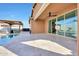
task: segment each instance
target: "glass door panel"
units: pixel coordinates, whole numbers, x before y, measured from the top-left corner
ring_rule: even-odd
[[[57,28],[57,34],[62,35],[64,35],[64,29],[65,31],[64,26],[64,16],[61,16],[57,18],[56,26]]]
[[[66,13],[65,20],[65,30],[66,28],[65,34],[66,36],[75,38],[77,35],[77,20],[76,11],[73,11],[71,12],[67,14]]]
[[[56,31],[56,27],[55,29],[56,23],[56,19],[52,19],[52,33],[54,33],[55,35]]]
[[[49,20],[48,25],[49,23],[48,32],[48,33],[52,33],[51,26],[51,20]]]

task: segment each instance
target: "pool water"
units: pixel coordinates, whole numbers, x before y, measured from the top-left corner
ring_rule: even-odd
[[[14,39],[11,39],[19,34],[10,34],[12,35],[8,35],[0,37],[0,45],[4,45],[8,43],[12,40]]]

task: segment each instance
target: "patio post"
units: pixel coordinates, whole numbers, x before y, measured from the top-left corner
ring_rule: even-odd
[[[79,4],[77,4],[77,8],[78,8],[77,12],[78,18],[78,24],[77,22],[78,26],[77,24],[78,29],[76,30],[78,30],[77,35],[77,53],[79,57]]]
[[[11,32],[11,28],[12,24],[9,24],[10,28],[10,34]]]
[[[20,31],[20,24],[19,26],[19,33]]]

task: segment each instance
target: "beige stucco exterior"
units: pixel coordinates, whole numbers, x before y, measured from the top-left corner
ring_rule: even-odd
[[[44,33],[44,28],[45,22],[42,20],[35,20],[37,21],[31,20],[31,32],[34,33]]]
[[[78,26],[78,30],[77,28],[78,31],[77,34],[78,32],[77,37],[77,51],[79,56],[79,4],[75,3],[59,3],[55,4],[57,3],[53,3],[51,4],[44,5],[44,4],[36,4],[36,8],[33,8],[33,12],[34,12],[32,16],[32,20],[30,20],[31,29],[32,33],[48,33],[48,27],[49,29],[48,25],[48,21],[63,14],[63,16],[65,12],[66,13],[72,10],[77,9],[78,13],[77,12],[78,18],[78,24],[77,22]],[[57,14],[56,16],[48,17],[48,12],[53,12]],[[40,9],[42,10],[39,9],[42,7],[42,5],[43,5],[43,7],[45,6],[45,8],[42,9],[44,10]],[[40,10],[40,12],[38,12],[39,10]],[[37,5],[41,5],[40,6],[39,6]],[[36,9],[36,10],[35,11],[35,9]]]
[[[66,13],[74,9],[77,9],[78,20],[77,25],[78,23],[77,27],[78,27],[77,31],[78,29],[77,36],[77,51],[79,56],[79,53],[79,4],[74,3],[70,3],[70,4],[65,5],[67,4],[51,4],[47,5],[43,12],[38,16],[40,17],[38,17],[34,20],[30,20],[30,22],[32,33],[48,33],[48,21],[54,18],[56,17],[53,17],[48,17],[48,12],[51,11],[55,11],[53,12],[58,11],[60,12],[58,12],[56,18],[58,16],[62,14]],[[39,7],[36,8],[41,9]],[[37,12],[37,11],[36,10],[36,12]],[[36,21],[37,20],[39,21]],[[32,23],[32,21],[33,21],[33,22]]]
[[[32,20],[30,20],[31,29],[32,33],[48,33],[48,21],[54,18],[54,17],[50,17],[49,18],[48,14],[50,11],[55,13],[58,15],[56,16],[55,17],[57,17],[58,16],[65,13],[77,8],[77,4],[75,3],[49,3],[51,4],[47,3],[49,4],[43,3],[36,3],[34,7],[33,8],[32,16]]]
[[[78,18],[78,24],[77,22],[78,26],[77,24],[78,28],[78,30],[77,34],[78,32],[77,37],[77,51],[79,56],[79,4],[77,4],[78,12],[77,10]]]

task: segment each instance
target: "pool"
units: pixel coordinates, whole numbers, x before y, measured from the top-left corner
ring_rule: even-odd
[[[10,34],[5,36],[0,37],[0,45],[4,45],[8,43],[12,40],[14,39],[11,39],[19,34]]]

